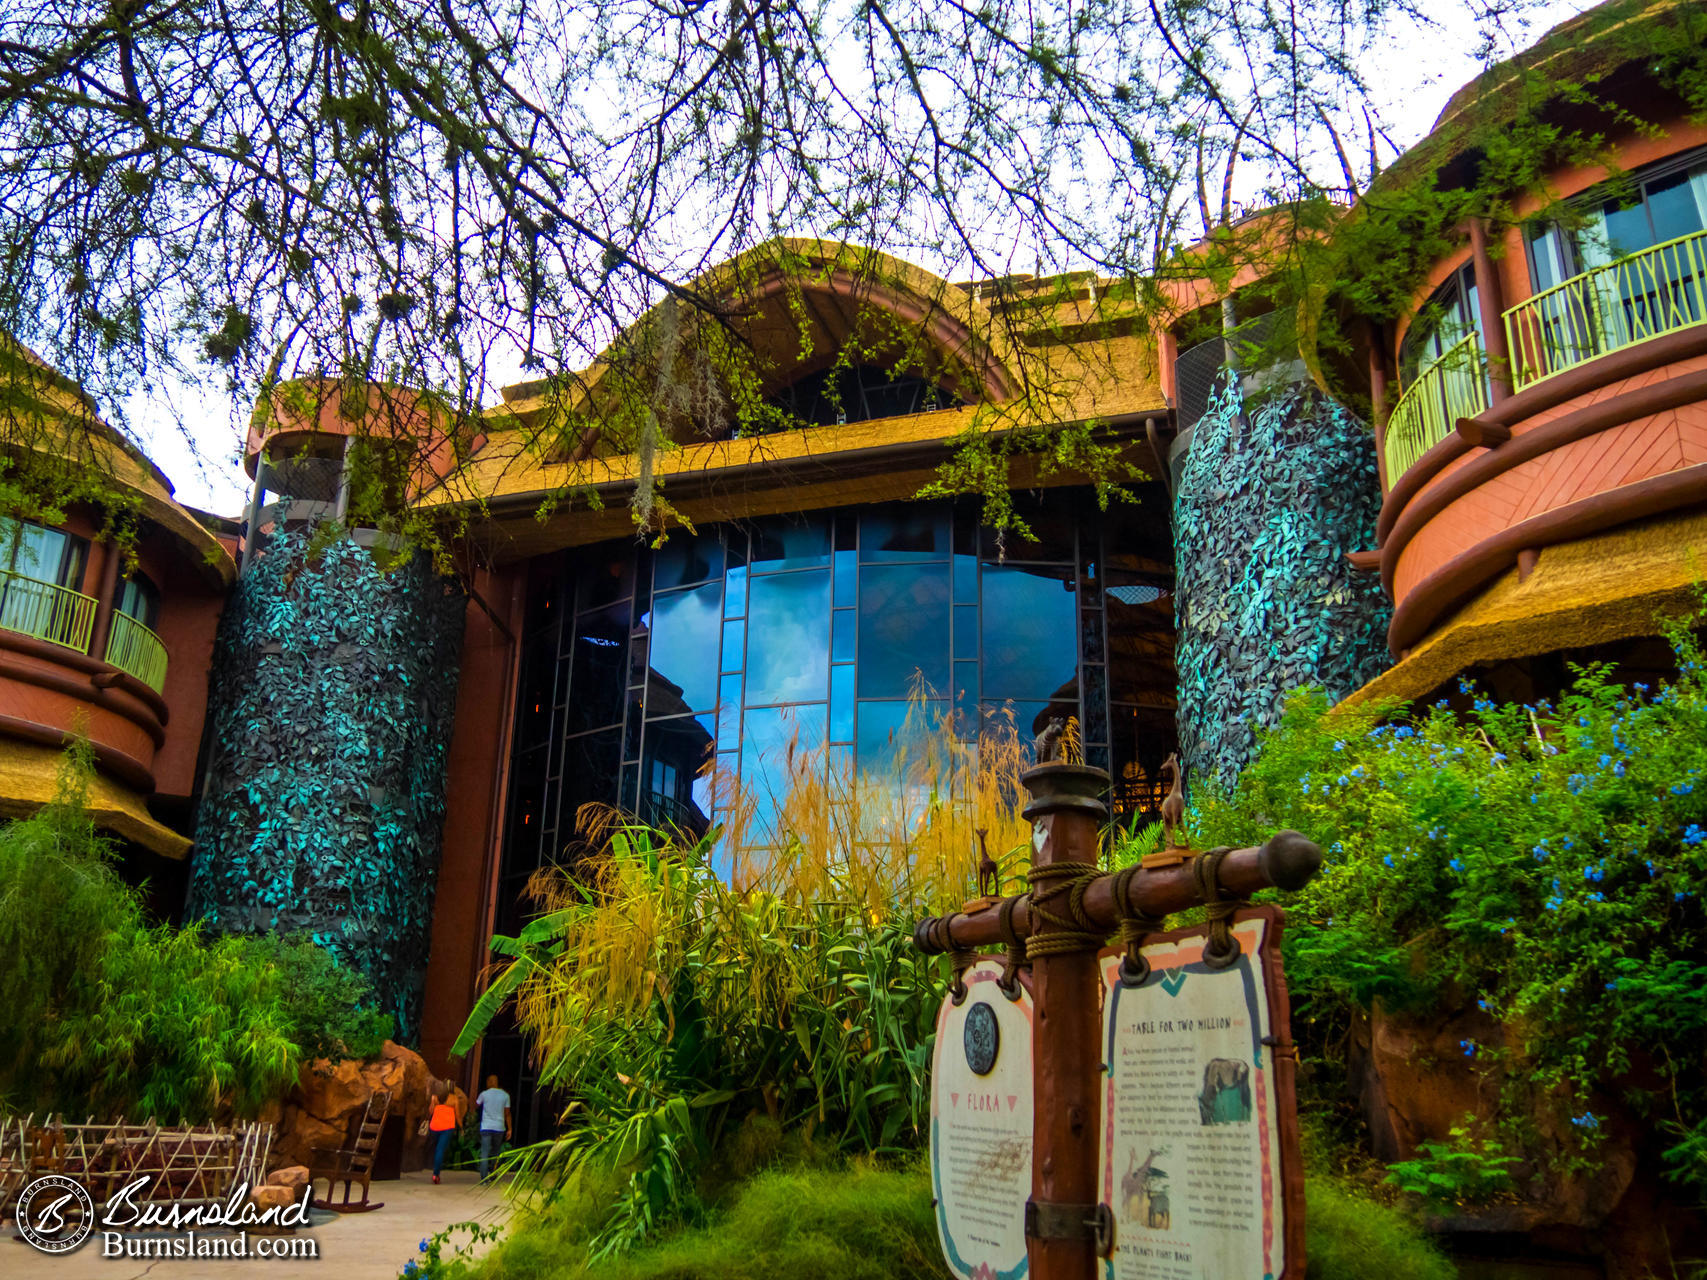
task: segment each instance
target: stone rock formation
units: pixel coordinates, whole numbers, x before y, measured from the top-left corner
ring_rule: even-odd
[[[388,1039],[376,1056],[365,1060],[347,1059],[335,1062],[323,1059],[305,1066],[295,1087],[271,1115],[262,1115],[277,1125],[269,1163],[281,1172],[292,1166],[307,1166],[314,1148],[341,1148],[352,1124],[362,1114],[372,1092],[387,1089],[392,1095],[389,1125],[401,1123],[403,1172],[419,1169],[426,1163],[426,1141],[416,1133],[430,1112],[435,1077],[419,1054]],[[452,1101],[461,1117],[469,1110],[465,1093],[453,1088]]]

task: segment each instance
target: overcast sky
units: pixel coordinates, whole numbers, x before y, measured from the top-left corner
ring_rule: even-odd
[[[226,397],[205,395],[193,387],[178,387],[145,395],[139,391],[127,404],[130,424],[153,459],[173,481],[179,501],[222,515],[236,515],[244,506],[249,481],[239,463],[246,409],[239,411]],[[1467,6],[1442,4],[1438,18],[1440,29],[1396,35],[1368,69],[1382,121],[1393,140],[1407,147],[1426,134],[1451,94],[1478,72],[1481,37]],[[1527,11],[1523,26],[1514,26],[1496,35],[1502,56],[1533,42],[1547,28],[1593,6],[1594,0],[1554,0]]]

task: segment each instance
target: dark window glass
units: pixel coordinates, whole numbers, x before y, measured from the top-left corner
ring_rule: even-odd
[[[985,559],[998,559],[1021,562],[1071,562],[1075,559],[1074,516],[1066,511],[1052,508],[1065,506],[1065,502],[1058,498],[1051,509],[1034,508],[1023,510],[1021,514],[1033,536],[1031,540],[1015,532],[1000,534],[988,528],[981,529],[981,553]]]
[[[549,736],[559,664],[556,654],[556,634],[554,629],[531,637],[524,641],[524,658],[519,687],[519,721],[517,729],[517,750],[524,750],[545,742]]]
[[[646,755],[641,772],[640,815],[645,821],[676,826],[697,836],[710,826],[710,790],[715,728],[713,716],[698,716],[650,722],[647,727]]]
[[[887,507],[864,515],[861,522],[861,540],[860,559],[865,562],[905,562],[932,559],[947,559],[949,555],[949,513],[945,508],[928,506]]]
[[[1087,666],[1084,670],[1083,680],[1085,708],[1082,729],[1082,741],[1087,742],[1106,742],[1108,737],[1107,704],[1107,691],[1104,667],[1100,666]]]
[[[653,591],[658,592],[706,581],[722,574],[724,567],[724,548],[716,532],[712,531],[695,536],[678,533],[672,534],[664,546],[654,553],[654,574]]]
[[[565,733],[573,734],[618,724],[622,718],[628,666],[629,602],[623,601],[594,613],[581,615],[576,619]]]
[[[148,579],[137,576],[122,581],[119,585],[115,605],[116,610],[151,628],[156,625],[159,616],[160,602],[159,592]]]
[[[582,613],[605,607],[632,594],[634,582],[634,553],[631,547],[621,544],[610,544],[604,548],[591,548],[579,554],[578,563],[576,609]]]
[[[721,583],[714,582],[698,588],[655,596],[649,620],[651,655],[646,711],[648,716],[677,714],[687,711],[708,711],[715,708],[719,660],[719,639],[721,624]]]
[[[830,630],[830,575],[828,570],[755,578],[750,587],[745,698],[749,706],[789,702],[823,701],[827,694]]]
[[[956,604],[968,604],[975,605],[978,601],[978,560],[970,555],[956,555],[953,560],[954,600]]]
[[[922,675],[927,691],[945,692],[949,678],[950,588],[949,565],[901,566],[866,566],[861,569],[859,616],[859,697],[907,697],[913,693],[916,672]]]
[[[877,366],[859,364],[848,367],[827,369],[807,375],[771,397],[773,404],[801,421],[819,426],[930,411],[963,403],[948,390],[912,373],[895,373]]]
[[[1697,205],[1688,173],[1681,173],[1646,184],[1645,192],[1652,223],[1653,243],[1662,243],[1703,229],[1702,213]]]
[[[538,866],[542,825],[541,815],[545,786],[546,750],[542,747],[517,753],[512,767],[511,802],[508,826],[506,860],[513,872],[526,873]]]
[[[824,518],[810,519],[777,519],[760,522],[753,536],[751,559],[753,573],[764,573],[787,569],[814,567],[828,565],[831,547],[829,521]]]
[[[977,660],[979,656],[979,614],[976,605],[961,605],[954,608],[954,630],[953,655],[956,660]]]
[[[578,829],[578,814],[583,805],[594,802],[610,805],[617,805],[622,730],[613,728],[571,739],[566,743],[566,762],[557,817],[558,845],[559,850],[573,838]]]
[[[10,570],[24,577],[76,590],[80,589],[87,552],[87,540],[62,530],[52,529],[26,521],[18,521],[0,517],[0,569]]]
[[[1076,641],[1077,598],[1062,571],[986,565],[983,574],[984,607],[982,617],[983,687],[985,698],[1034,700],[1076,695],[1077,646]]]

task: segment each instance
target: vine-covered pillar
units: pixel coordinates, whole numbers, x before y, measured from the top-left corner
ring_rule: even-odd
[[[466,597],[421,554],[383,570],[352,538],[320,528],[278,532],[240,579],[222,621],[214,662],[209,766],[197,824],[188,912],[218,931],[303,933],[372,979],[382,1007],[396,1016],[401,1039],[416,1039],[445,809],[445,761],[453,715]]]
[[[1223,373],[1195,430],[1175,498],[1176,602],[1179,743],[1190,786],[1212,778],[1229,785],[1253,753],[1258,729],[1275,723],[1288,694],[1304,685],[1322,686],[1337,701],[1381,672],[1389,661],[1385,638],[1390,609],[1377,577],[1351,568],[1346,553],[1373,547],[1380,500],[1374,445],[1364,424],[1308,383],[1288,383],[1245,401],[1237,381]]]

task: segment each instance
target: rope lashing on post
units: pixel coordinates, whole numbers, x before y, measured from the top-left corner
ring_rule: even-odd
[[[1248,904],[1248,899],[1226,897],[1222,894],[1219,877],[1221,863],[1232,850],[1224,845],[1205,853],[1193,860],[1193,873],[1199,896],[1205,905],[1210,934],[1203,951],[1203,961],[1210,969],[1223,969],[1233,966],[1241,949],[1231,936],[1231,918],[1236,911]]]
[[[1131,906],[1130,888],[1132,879],[1142,868],[1136,863],[1115,873],[1112,880],[1115,908],[1121,939],[1127,950],[1120,963],[1119,976],[1123,985],[1130,988],[1142,985],[1150,975],[1150,963],[1142,956],[1141,947],[1146,935],[1160,929],[1164,919],[1140,912]]]
[[[1077,861],[1060,861],[1032,869],[1028,876],[1032,889],[1029,898],[1033,924],[1025,947],[1028,959],[1100,948],[1105,935],[1085,911],[1083,903],[1085,892],[1103,874],[1095,864]],[[1037,926],[1040,921],[1052,926],[1052,931],[1040,934]],[[1057,909],[1065,906],[1065,915]]]
[[[1022,901],[1026,901],[1025,894],[1004,899],[998,909],[998,923],[1006,949],[1005,966],[998,986],[1009,1000],[1018,1000],[1020,993],[1018,982],[1018,970],[1026,961],[1026,943],[1016,932],[1013,921],[1014,915]]]
[[[978,955],[972,950],[956,948],[949,954],[954,974],[954,978],[949,990],[956,1007],[965,1001],[968,992],[964,977],[965,971],[978,961]]]

